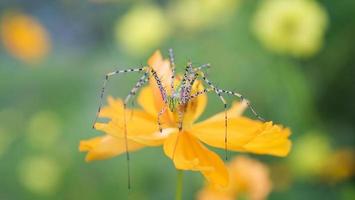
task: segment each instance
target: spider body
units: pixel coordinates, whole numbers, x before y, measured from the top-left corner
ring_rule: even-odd
[[[181,106],[181,101],[180,97],[175,94],[171,95],[173,96],[168,96],[167,101],[169,110],[172,112],[175,112],[177,109],[180,104]]]

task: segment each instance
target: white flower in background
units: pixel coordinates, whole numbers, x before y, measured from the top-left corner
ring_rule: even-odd
[[[161,8],[153,5],[139,5],[130,10],[129,12],[118,21],[115,28],[115,32],[119,47],[122,46],[132,54],[142,54],[146,53],[151,50],[157,48],[168,36],[170,32],[170,25],[168,20],[164,14]]]
[[[313,55],[319,51],[322,46],[325,31],[327,26],[328,20],[326,11],[318,2],[311,0],[267,0],[262,2],[255,16],[253,24],[253,30],[260,41],[270,50],[275,52],[289,54],[298,57],[308,57]]]
[[[19,166],[18,173],[19,179],[22,185],[32,192],[43,195],[47,195],[52,194],[56,191],[61,178],[62,170],[60,167],[60,163],[49,157],[38,156],[34,157],[30,157],[23,160],[22,161]]]
[[[171,10],[172,18],[176,21],[177,25],[185,29],[192,30],[198,29],[206,27],[216,25],[214,24],[220,23],[227,20],[230,15],[234,12],[239,4],[239,0],[182,0],[180,1],[175,1],[171,6]]]

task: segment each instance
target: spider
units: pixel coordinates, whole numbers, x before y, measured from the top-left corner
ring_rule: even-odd
[[[161,117],[169,108],[169,111],[178,113],[178,125],[179,133],[183,128],[183,120],[187,105],[190,102],[198,96],[211,92],[215,93],[219,98],[223,104],[225,116],[225,132],[224,137],[226,160],[228,159],[227,134],[228,121],[227,110],[228,105],[223,95],[224,94],[235,96],[246,102],[247,105],[252,112],[259,120],[264,121],[264,119],[259,116],[252,106],[249,101],[240,94],[236,92],[225,90],[217,87],[208,79],[202,69],[210,68],[210,64],[204,64],[194,68],[192,62],[188,62],[181,80],[176,85],[175,78],[175,57],[172,49],[169,49],[169,56],[170,66],[172,71],[170,87],[170,95],[163,85],[159,76],[152,66],[143,66],[141,67],[114,71],[106,74],[104,80],[100,95],[100,101],[96,116],[94,123],[95,124],[100,113],[107,83],[111,76],[133,72],[143,72],[143,74],[136,83],[124,100],[123,105],[125,111],[127,108],[127,104],[131,98],[135,96],[138,90],[152,78],[154,79],[160,92],[161,97],[164,104],[157,116],[157,126],[161,134],[163,130],[161,121]],[[125,141],[126,157],[128,168],[128,188],[130,188],[130,166],[129,164],[130,158],[128,150],[126,118],[126,113],[124,110],[124,127],[123,125]],[[196,80],[199,80],[203,82],[207,85],[204,90],[192,93],[192,88]]]

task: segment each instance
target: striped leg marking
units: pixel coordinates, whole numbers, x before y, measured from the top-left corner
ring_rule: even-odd
[[[151,72],[157,84],[161,94],[162,98],[162,99],[166,105],[167,103],[168,105],[167,98],[167,93],[164,87],[161,82],[161,79],[158,77],[157,73],[154,69],[150,69]]]
[[[125,142],[126,158],[127,162],[128,184],[128,189],[132,188],[131,187],[130,168],[130,158],[128,150],[127,128],[126,109],[127,105],[126,107],[128,101],[145,82],[147,74],[147,71],[139,80],[131,91],[131,93],[127,96],[125,101],[123,105],[124,109],[124,132]],[[147,69],[146,67],[142,67],[142,68],[119,70],[106,74],[104,79],[103,86],[101,90],[99,107],[96,116],[93,126],[93,129],[97,120],[100,112],[101,110],[103,99],[107,83],[108,82],[110,77],[116,75],[125,73],[130,72],[140,72]]]
[[[162,132],[162,127],[161,118],[162,114],[166,111],[167,107],[167,105],[163,105],[165,106],[162,108],[158,114],[158,119],[157,117],[158,125],[158,127],[161,134]]]
[[[171,47],[169,50],[169,56],[170,64],[172,72],[171,79],[171,92],[175,91],[174,90],[175,74],[175,59],[174,55],[173,50]]]
[[[245,98],[241,94],[234,92],[221,89],[217,89],[222,93],[224,93],[235,96],[241,99],[241,101],[245,101],[247,104],[247,105],[252,112],[254,116],[258,118],[260,121],[265,122],[265,118],[264,120],[255,110],[251,104],[250,101]]]
[[[202,72],[201,74],[202,78],[211,88],[218,96],[222,102],[224,106],[225,120],[225,137],[224,141],[225,145],[225,159],[228,160],[228,131],[227,133],[228,127],[228,122],[227,107],[227,103],[223,96],[221,95],[221,91],[214,86],[211,81],[208,80]]]
[[[113,72],[106,74],[104,79],[103,84],[100,95],[99,107],[98,108],[94,122],[92,127],[95,128],[95,123],[96,123],[100,112],[103,104],[103,98],[105,93],[107,82],[108,82],[110,77],[112,76],[121,74],[131,72],[140,72],[146,69],[146,67],[142,67],[142,68],[129,69],[121,70],[117,70]]]

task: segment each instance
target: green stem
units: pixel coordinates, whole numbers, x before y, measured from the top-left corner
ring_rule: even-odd
[[[177,170],[177,175],[176,190],[175,200],[182,200],[183,188],[183,171],[181,170]]]

